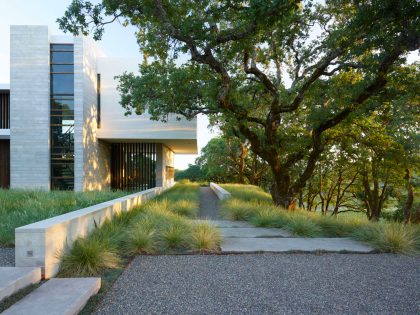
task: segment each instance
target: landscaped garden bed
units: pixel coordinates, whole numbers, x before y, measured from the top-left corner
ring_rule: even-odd
[[[61,191],[52,191],[50,192],[38,190],[0,190],[0,246],[14,246],[15,228],[56,216],[72,211],[90,206],[126,195],[128,193],[121,191],[83,192]]]
[[[295,235],[303,237],[350,237],[360,241],[367,242],[380,252],[388,252],[410,254],[420,253],[420,228],[415,225],[406,225],[396,222],[371,222],[362,214],[346,214],[335,217],[328,215],[322,215],[318,212],[311,212],[300,210],[288,212],[272,204],[271,196],[257,186],[233,184],[219,185],[231,193],[232,197],[221,202],[220,210],[224,218],[232,220],[243,220],[251,222],[254,226],[281,228],[287,230]]]
[[[93,231],[87,238],[82,238],[75,241],[70,249],[62,255],[61,268],[58,277],[93,276],[102,276],[102,288],[98,295],[93,298],[86,307],[85,312],[89,313],[120,274],[125,266],[138,254],[183,254],[213,252],[218,252],[221,236],[217,228],[200,220],[198,224],[192,220],[197,217],[199,209],[199,185],[192,183],[181,183],[142,205],[134,208],[130,211],[123,212]]]

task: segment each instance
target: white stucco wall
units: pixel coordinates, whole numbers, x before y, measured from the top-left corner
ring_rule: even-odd
[[[50,135],[50,104],[49,97],[50,93],[49,66],[49,35],[47,26],[11,26],[10,31],[10,98],[11,104],[10,108],[11,174],[11,188],[33,188],[50,189],[50,151],[49,147]]]
[[[119,103],[120,96],[117,90],[118,80],[113,77],[126,72],[138,73],[138,59],[120,58],[108,58],[102,57],[98,59],[98,71],[101,75],[101,127],[98,131],[98,138],[107,140],[113,142],[118,142],[121,140],[140,140],[146,142],[164,143],[176,153],[197,153],[196,119],[189,121],[185,119],[178,121],[175,116],[169,117],[168,123],[164,123],[150,120],[150,116],[147,113],[142,115],[134,115],[125,116],[125,111]]]
[[[99,53],[94,42],[88,38],[79,36],[74,39],[75,61],[75,146],[75,190],[78,191],[100,190],[105,188],[109,188],[110,183],[109,146],[107,143],[101,143],[97,138],[97,57]]]

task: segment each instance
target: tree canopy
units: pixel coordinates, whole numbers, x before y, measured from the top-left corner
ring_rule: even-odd
[[[273,181],[271,192],[275,203],[289,209],[294,208],[297,199],[316,170],[317,165],[326,149],[339,142],[335,135],[341,126],[352,128],[365,117],[382,113],[392,100],[403,100],[412,93],[406,89],[390,88],[390,81],[403,82],[414,70],[414,77],[419,70],[405,65],[407,53],[420,47],[420,3],[415,0],[382,0],[362,1],[326,0],[323,4],[312,1],[277,0],[221,1],[104,0],[96,5],[84,0],[74,0],[63,17],[58,20],[61,29],[77,34],[93,33],[96,40],[101,38],[105,25],[118,19],[138,27],[137,38],[141,51],[148,61],[139,65],[140,75],[125,73],[120,76],[121,105],[130,113],[142,113],[147,109],[154,119],[165,120],[168,113],[176,113],[189,119],[201,113],[210,115],[248,142],[251,150],[270,165]],[[415,102],[405,104],[410,108],[419,104]]]

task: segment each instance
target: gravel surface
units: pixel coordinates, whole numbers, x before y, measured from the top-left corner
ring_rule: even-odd
[[[218,214],[219,208],[219,201],[216,195],[212,190],[210,187],[200,187],[200,217],[202,218],[213,219],[218,219],[220,218]]]
[[[10,266],[14,266],[15,260],[15,249],[13,248],[6,248],[0,247],[0,267]]]
[[[108,292],[96,311],[96,314],[338,314],[420,314],[420,257],[411,257],[383,254],[372,255],[360,254],[334,254],[322,255],[300,254],[289,255],[281,254],[248,254],[250,255],[140,256],[136,258]]]

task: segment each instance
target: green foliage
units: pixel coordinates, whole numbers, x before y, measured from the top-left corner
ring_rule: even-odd
[[[108,191],[88,192],[52,191],[50,192],[38,190],[19,190],[15,189],[5,190],[0,189],[0,246],[13,246],[15,228],[69,212],[120,197],[127,193],[120,191],[112,192]]]
[[[108,247],[106,242],[102,242],[96,238],[91,238],[87,239],[79,239],[74,242],[71,249],[63,257],[61,261],[60,276],[78,276],[82,277],[99,275],[100,274],[108,269],[118,268],[121,264],[121,260],[115,250]]]
[[[318,237],[322,235],[322,231],[320,227],[310,218],[305,216],[299,215],[294,215],[296,216],[291,216],[290,220],[285,226],[285,228],[294,234],[299,236],[308,237]]]
[[[174,223],[166,227],[161,231],[160,236],[161,242],[163,247],[169,249],[182,249],[188,247],[188,242],[190,230],[189,226],[183,222],[174,222]]]
[[[188,180],[193,182],[197,182],[201,181],[206,180],[206,177],[204,173],[199,165],[195,165],[189,164],[187,169],[183,170],[175,170],[175,181],[179,182],[182,180]]]
[[[228,219],[241,220],[246,220],[257,226],[268,227],[282,228],[298,236],[307,237],[351,237],[364,242],[367,242],[380,252],[386,252],[408,254],[415,254],[420,252],[420,227],[413,225],[406,225],[399,223],[389,223],[383,222],[377,223],[369,222],[367,218],[363,216],[350,216],[352,215],[334,217],[300,210],[289,212],[279,207],[273,206],[270,201],[264,198],[266,194],[259,188],[245,185],[224,185],[224,188],[231,192],[233,196],[229,199],[224,200],[221,205],[221,212],[224,217]],[[256,198],[251,198],[254,193]]]
[[[221,240],[221,236],[218,229],[213,226],[206,224],[199,223],[194,225],[191,234],[191,247],[193,250],[197,250],[201,252],[215,252],[218,250]]]
[[[210,0],[166,2],[162,5],[153,1],[105,0],[96,4],[82,0],[73,0],[62,18],[58,19],[60,29],[76,34],[87,34],[92,31],[95,38],[100,40],[106,24],[117,19],[137,27],[137,41],[146,60],[139,66],[140,74],[126,73],[119,76],[120,102],[128,114],[149,112],[154,120],[166,120],[170,113],[190,119],[199,114],[209,114],[212,123],[223,127],[225,136],[237,138],[271,167],[273,203],[292,209],[300,192],[312,178],[324,151],[333,149],[352,138],[354,148],[360,149],[355,158],[359,165],[374,166],[373,174],[359,174],[367,184],[356,193],[362,203],[368,203],[369,218],[376,219],[381,215],[375,199],[387,199],[391,191],[391,182],[387,182],[386,197],[373,187],[390,179],[397,188],[396,175],[389,171],[389,165],[413,168],[411,162],[418,152],[418,126],[418,66],[405,63],[407,54],[418,49],[420,29],[418,18],[420,4],[417,0],[331,1],[257,1],[239,2]],[[223,159],[235,152],[216,140],[209,145],[208,156],[201,166],[207,176],[226,182],[238,174],[229,167],[236,166],[234,153],[231,160]],[[398,127],[400,122],[412,122],[411,127]],[[334,187],[336,181],[333,174],[328,187]],[[341,142],[340,132],[350,134]],[[367,141],[376,146],[366,146]],[[374,184],[375,173],[379,177]]]
[[[416,228],[398,223],[382,223],[369,225],[355,231],[353,235],[356,239],[370,243],[379,251],[384,252],[408,254],[409,255],[418,254],[420,251],[419,243],[420,231]]]
[[[191,223],[188,217],[195,217],[198,211],[199,188],[198,184],[185,183],[176,185],[159,196],[141,206],[120,214],[93,231],[87,238],[78,240],[73,247],[63,254],[60,275],[64,276],[87,275],[99,275],[108,269],[119,268],[123,259],[130,258],[138,254],[146,254],[182,252],[189,250],[204,252],[217,250],[221,239],[217,228],[206,223],[196,224]]]

